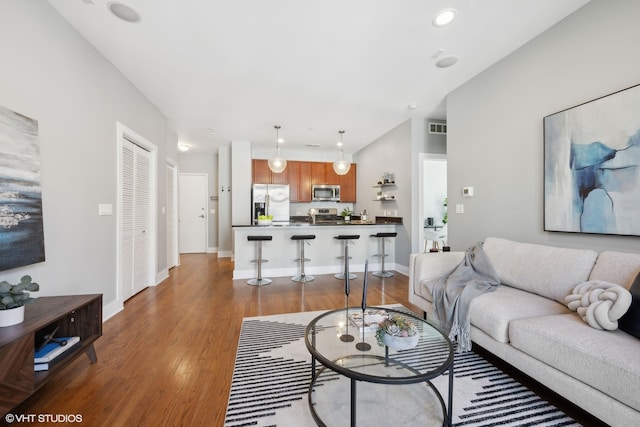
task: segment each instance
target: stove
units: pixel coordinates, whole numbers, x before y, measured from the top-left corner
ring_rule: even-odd
[[[315,224],[333,224],[337,223],[342,219],[338,217],[337,208],[322,208],[316,209],[315,220]]]

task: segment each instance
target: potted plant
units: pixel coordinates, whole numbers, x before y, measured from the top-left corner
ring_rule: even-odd
[[[345,207],[341,213],[342,218],[343,216],[344,221],[350,221],[351,214],[353,213],[349,207]]]
[[[0,327],[9,326],[20,323],[24,320],[24,305],[35,301],[27,291],[39,291],[39,284],[32,281],[31,275],[24,275],[18,284],[12,285],[6,281],[0,282]]]
[[[403,350],[412,348],[417,345],[419,338],[418,329],[410,320],[403,316],[399,315],[394,315],[380,323],[376,333],[376,338],[379,345],[383,346],[387,346],[396,350]]]

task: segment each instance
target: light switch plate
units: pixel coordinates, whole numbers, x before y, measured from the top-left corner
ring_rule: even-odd
[[[113,209],[112,204],[99,204],[99,215],[102,216],[108,216],[113,214]]]
[[[466,197],[472,197],[474,194],[474,188],[472,187],[463,187],[463,196]]]
[[[456,204],[455,209],[456,207],[456,213],[459,214],[463,214],[464,212],[464,205],[462,204]]]

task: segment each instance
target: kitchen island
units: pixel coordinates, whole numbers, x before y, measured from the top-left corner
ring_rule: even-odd
[[[292,223],[281,225],[258,226],[254,225],[241,226],[233,226],[234,264],[233,279],[248,279],[256,276],[256,264],[250,261],[256,259],[256,244],[247,240],[248,235],[272,236],[272,240],[263,242],[263,258],[269,261],[262,265],[262,275],[268,278],[293,276],[298,273],[298,263],[293,260],[299,258],[297,242],[290,239],[293,234],[312,234],[316,236],[305,249],[305,255],[310,261],[305,262],[305,272],[311,275],[340,273],[343,269],[343,260],[336,257],[343,255],[343,242],[333,238],[339,234],[360,235],[359,239],[353,241],[349,247],[350,263],[350,272],[364,272],[365,259],[369,261],[369,272],[380,270],[381,259],[373,255],[380,253],[380,239],[369,236],[381,232],[397,232],[401,225],[390,221],[380,220],[375,222],[356,221],[331,224]],[[395,270],[395,243],[392,238],[387,241],[385,249],[387,256],[385,260],[385,270]]]

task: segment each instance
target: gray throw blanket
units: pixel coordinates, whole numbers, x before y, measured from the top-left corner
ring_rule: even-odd
[[[464,260],[447,276],[437,279],[432,291],[434,299],[433,304],[434,316],[439,322],[445,334],[453,341],[457,341],[457,352],[465,352],[471,350],[469,307],[472,299],[484,293],[494,291],[496,286],[501,283],[498,276],[482,248],[482,242],[466,250]]]

